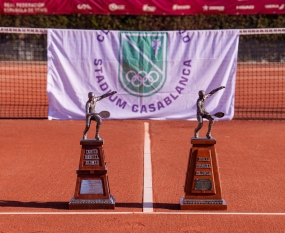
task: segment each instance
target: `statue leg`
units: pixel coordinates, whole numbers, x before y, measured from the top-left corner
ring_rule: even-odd
[[[97,125],[96,126],[96,132],[95,139],[97,140],[101,140],[100,136],[99,135],[101,125],[102,121],[100,117],[98,115],[96,118]]]
[[[209,120],[208,131],[206,135],[207,138],[210,139],[212,138],[211,133],[212,127],[214,123],[214,120],[210,118]]]
[[[87,138],[87,133],[90,127],[86,125],[85,129],[83,133],[83,139],[86,140]]]
[[[199,133],[198,133],[201,128],[202,128],[203,124],[203,120],[202,116],[198,115],[200,116],[197,115],[198,125],[194,130],[194,138],[198,138],[199,137]]]
[[[87,133],[90,127],[90,117],[87,117],[86,120],[86,126],[83,133],[83,139],[86,140],[87,138]]]

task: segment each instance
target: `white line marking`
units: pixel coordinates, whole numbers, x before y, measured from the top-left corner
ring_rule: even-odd
[[[153,200],[152,181],[152,167],[151,160],[150,141],[149,128],[149,124],[148,122],[144,122],[144,179],[143,198],[143,212],[145,212],[149,213],[153,212]]]
[[[253,212],[255,213],[249,212],[212,212],[206,211],[208,212],[0,212],[0,215],[125,215],[136,214],[140,215],[141,214],[146,215],[144,214],[159,215],[246,215],[251,216],[249,215],[270,216],[285,216],[285,213],[259,213]]]

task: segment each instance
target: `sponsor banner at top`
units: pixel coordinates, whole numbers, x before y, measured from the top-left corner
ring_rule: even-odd
[[[127,14],[132,15],[150,14],[157,15],[183,15],[206,14],[285,14],[285,4],[284,0],[201,0],[130,0],[0,0],[0,14],[24,14],[28,15],[39,14],[104,14],[123,15]]]

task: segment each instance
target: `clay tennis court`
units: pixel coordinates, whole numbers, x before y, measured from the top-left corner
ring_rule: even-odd
[[[216,121],[213,128],[213,136],[217,139],[216,149],[218,156],[222,196],[227,203],[227,211],[180,211],[179,199],[184,195],[184,185],[190,147],[190,140],[197,122],[193,121],[185,121],[103,120],[101,135],[104,139],[104,147],[111,192],[116,199],[116,206],[114,210],[69,210],[68,204],[74,193],[76,177],[81,147],[80,142],[85,125],[85,121],[51,121],[44,119],[39,120],[7,119],[31,117],[46,118],[48,105],[45,89],[46,65],[42,63],[35,67],[17,64],[17,69],[1,64],[0,68],[2,85],[0,101],[1,105],[0,114],[4,119],[0,120],[1,153],[0,174],[1,181],[0,190],[0,232],[215,232],[285,232],[285,168],[284,150],[285,122],[274,120],[248,120]],[[245,111],[250,117],[265,118],[273,111],[277,112],[275,119],[284,119],[284,102],[277,101],[272,106],[270,100],[284,96],[284,80],[277,74],[284,71],[278,67],[263,65],[255,70],[246,65],[238,67],[236,90],[236,117],[243,116]],[[153,212],[144,212],[144,161],[145,123],[149,124],[150,145],[152,174]],[[252,88],[249,84],[255,82],[261,72],[267,72],[267,80]],[[30,86],[29,79],[41,80],[36,87]],[[93,122],[88,137],[94,137],[95,127]],[[207,122],[201,130],[201,137],[206,134]],[[253,103],[259,108],[259,112],[252,111]],[[30,77],[29,73],[36,73],[34,77]],[[262,102],[251,102],[261,98]],[[20,80],[19,73],[24,74]],[[8,79],[10,84],[4,82]]]
[[[219,121],[214,123],[213,134],[217,141],[216,148],[218,156],[222,194],[229,208],[225,211],[180,211],[179,200],[184,194],[183,188],[190,146],[190,142],[196,122],[190,121],[148,121],[151,144],[153,195],[153,213],[143,213],[143,200],[144,120],[103,120],[101,135],[104,139],[104,148],[111,190],[111,194],[116,198],[116,210],[68,210],[68,203],[74,192],[75,184],[80,152],[80,141],[85,121],[12,120],[0,120],[1,152],[0,232],[195,232],[284,232],[285,226],[285,181],[284,136],[285,121]],[[94,127],[89,131],[89,137],[96,133]],[[201,137],[206,133],[206,126],[201,131]]]

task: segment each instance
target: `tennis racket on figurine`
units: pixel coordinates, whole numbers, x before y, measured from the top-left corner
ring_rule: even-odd
[[[222,112],[218,112],[212,115],[216,117],[218,118],[220,118],[224,117],[224,113]]]
[[[110,112],[108,111],[104,111],[106,110],[100,112],[98,113],[94,113],[89,115],[98,115],[102,118],[109,118],[110,116]]]

